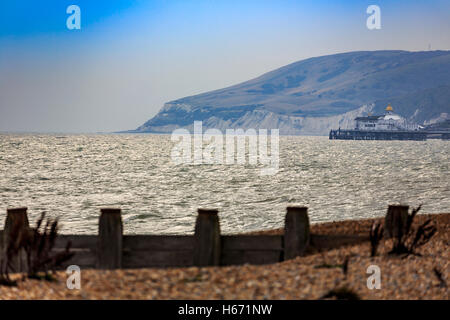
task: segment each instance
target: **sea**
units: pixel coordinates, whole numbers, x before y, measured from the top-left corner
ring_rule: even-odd
[[[0,134],[0,230],[4,222],[7,208],[27,206],[30,224],[35,224],[41,213],[46,211],[47,217],[59,218],[62,234],[97,234],[100,209],[107,207],[122,208],[124,234],[193,234],[198,208],[218,208],[221,230],[224,235],[283,227],[287,206],[296,205],[307,206],[311,223],[380,217],[384,215],[389,204],[407,204],[412,208],[422,204],[422,213],[435,213],[450,212],[450,174],[449,167],[450,141],[435,140],[421,141],[354,141],[330,140],[326,137],[294,136],[279,136],[279,171],[271,175],[261,175],[261,164],[176,164],[171,156],[174,145],[170,135],[134,134]]]

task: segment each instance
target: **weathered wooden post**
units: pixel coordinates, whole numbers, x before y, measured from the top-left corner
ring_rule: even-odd
[[[285,219],[284,247],[284,258],[285,260],[294,258],[303,255],[310,241],[309,220],[307,212],[307,207],[300,207],[295,206],[291,207],[287,207],[287,211]]]
[[[118,269],[122,267],[122,252],[123,228],[121,214],[121,209],[105,208],[101,210],[101,214],[99,220],[99,228],[97,252],[97,267],[101,269]]]
[[[3,249],[4,231],[2,230],[0,230],[0,259],[2,259]]]
[[[385,224],[384,228],[385,232],[385,238],[399,238],[403,236],[406,231],[406,227],[408,218],[408,214],[409,206],[403,205],[389,205],[387,213],[385,219]]]
[[[198,209],[198,215],[196,220],[195,231],[194,264],[196,266],[216,266],[220,264],[221,248],[221,242],[219,218],[217,209]]]
[[[2,259],[6,258],[6,253],[7,247],[9,243],[14,243],[14,246],[18,247],[24,236],[28,236],[29,227],[29,223],[27,215],[27,207],[22,207],[20,208],[13,208],[7,209],[7,214],[3,234],[3,238]],[[11,267],[13,272],[27,272],[26,255],[24,250],[20,250],[17,256],[13,257],[11,262]]]

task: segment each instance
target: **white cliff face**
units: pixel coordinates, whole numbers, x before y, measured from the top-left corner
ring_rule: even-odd
[[[340,115],[325,117],[303,117],[277,114],[269,111],[261,110],[255,110],[247,112],[242,116],[236,119],[230,120],[225,120],[216,116],[212,116],[202,120],[203,130],[215,128],[220,130],[224,133],[226,129],[273,129],[279,129],[280,134],[285,135],[328,135],[330,130],[339,128],[346,129],[353,129],[355,124],[354,119],[359,116],[365,115],[373,110],[373,105],[365,105],[357,109],[350,111]],[[199,120],[194,117],[192,122],[183,126],[173,124],[160,126],[141,126],[138,131],[147,132],[171,133],[174,129],[185,128],[192,131],[193,125],[193,121]],[[191,108],[187,105],[178,106],[173,104],[169,107],[167,104],[160,113],[160,117],[164,118],[164,114],[170,112],[181,109],[189,114]]]
[[[327,117],[307,117],[303,119],[302,125],[302,129],[300,134],[319,135],[327,135],[331,129],[354,129],[355,125],[354,119],[360,116],[367,115],[367,113],[371,112],[374,106],[371,104],[369,105],[364,105],[357,109],[338,115]]]
[[[253,112],[249,112],[243,117],[232,123],[215,118],[211,118],[203,124],[207,127],[216,128],[223,130],[230,128],[236,129],[241,128],[246,129],[250,128],[259,129],[280,129],[280,134],[287,135],[328,135],[331,129],[344,128],[354,128],[354,118],[364,115],[371,111],[373,107],[372,105],[365,105],[355,110],[339,115],[327,117],[300,117],[296,116],[280,115],[270,112],[257,110]]]
[[[437,117],[424,122],[424,125],[428,125],[437,123],[442,122],[446,120],[450,119],[450,113],[442,113]]]
[[[175,103],[177,104],[171,103],[165,103],[163,107],[160,111],[160,113],[176,110],[182,111],[189,112],[193,109],[192,108],[189,104]]]

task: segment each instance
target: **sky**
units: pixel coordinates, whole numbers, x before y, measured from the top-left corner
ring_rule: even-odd
[[[156,114],[165,102],[243,82],[290,63],[312,57],[359,50],[450,50],[450,0],[331,1],[243,0],[167,0],[151,1],[27,0],[2,0],[0,4],[0,132],[39,132],[84,133],[107,132],[134,129]],[[369,14],[365,11],[369,5],[379,5],[381,12],[381,29],[369,30],[365,24]],[[71,14],[65,11],[70,4],[80,7],[80,29],[68,29],[66,23]]]

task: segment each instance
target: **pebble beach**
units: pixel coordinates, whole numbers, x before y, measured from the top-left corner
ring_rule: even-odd
[[[63,271],[56,272],[54,281],[36,280],[19,280],[17,287],[0,286],[0,299],[257,299],[305,299],[340,298],[332,292],[351,292],[353,298],[366,299],[449,299],[448,281],[450,266],[450,229],[450,213],[429,215],[423,214],[417,216],[414,222],[415,227],[429,218],[437,228],[437,232],[430,241],[417,250],[417,255],[395,256],[388,254],[392,246],[392,240],[381,241],[377,256],[370,258],[370,245],[369,241],[320,252],[314,252],[302,257],[269,265],[250,265],[200,268],[196,267],[159,269],[130,269],[109,271],[97,270],[81,270],[81,290],[69,290],[66,285],[67,274]],[[372,222],[384,220],[380,218],[315,224],[311,226],[311,232],[321,234],[343,234],[368,235]],[[367,270],[370,265],[379,266],[381,274],[381,289],[368,289],[367,280],[370,275]],[[256,233],[263,234],[281,234],[284,230],[269,230]],[[13,274],[12,279],[20,279],[23,275]],[[348,261],[346,273],[342,266]]]

